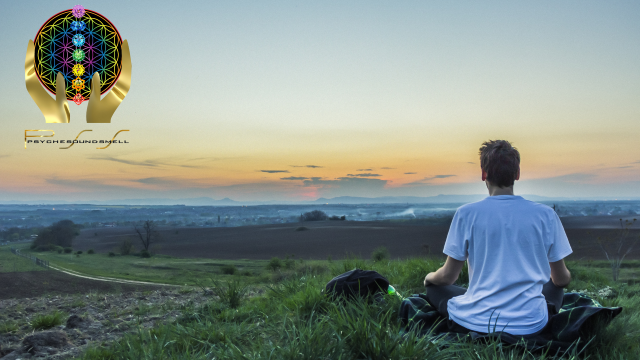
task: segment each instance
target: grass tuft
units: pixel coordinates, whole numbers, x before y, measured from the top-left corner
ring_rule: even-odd
[[[44,330],[52,328],[56,326],[64,324],[67,316],[68,315],[57,310],[49,314],[43,314],[37,315],[31,320],[30,325],[34,330]]]

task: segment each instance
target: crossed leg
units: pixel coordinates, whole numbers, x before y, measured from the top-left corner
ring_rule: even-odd
[[[461,332],[469,332],[469,330],[449,319],[449,315],[447,309],[447,303],[451,298],[465,294],[468,289],[455,285],[442,286],[432,285],[426,286],[426,299],[430,305],[436,308],[437,310],[448,323],[449,326],[452,331]],[[547,302],[550,311],[550,315],[558,313],[562,305],[564,293],[563,289],[561,287],[557,287],[550,279],[543,287],[542,292]],[[534,335],[541,332],[541,331],[530,335]],[[551,312],[553,308],[556,312]]]

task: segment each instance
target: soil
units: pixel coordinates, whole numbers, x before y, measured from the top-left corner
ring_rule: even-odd
[[[48,271],[40,271],[5,273],[0,273],[0,300],[9,299],[31,298],[31,297],[47,295],[68,295],[93,292],[98,293],[107,293],[141,291],[157,290],[160,286],[150,285],[136,285],[116,283],[86,279],[65,274],[54,270]]]
[[[152,251],[161,254],[187,258],[192,257],[222,259],[267,259],[289,255],[295,255],[297,259],[326,259],[330,256],[334,259],[344,258],[349,253],[365,258],[369,258],[373,250],[380,246],[387,247],[392,258],[405,258],[429,255],[441,255],[450,224],[432,225],[419,225],[402,223],[384,222],[325,221],[322,222],[310,222],[236,227],[192,228],[175,228],[167,227],[158,229],[162,240],[152,247]],[[568,259],[601,259],[605,258],[596,241],[596,237],[610,235],[619,225],[618,217],[571,217],[561,218],[574,252]],[[91,248],[101,253],[115,251],[125,238],[130,238],[139,249],[137,236],[132,228],[100,228],[98,229],[84,229],[74,241],[74,248],[85,251]],[[640,242],[626,258],[630,259],[640,259]],[[629,236],[629,240],[638,238],[640,231],[637,224]],[[309,231],[296,231],[302,224]]]
[[[180,315],[216,298],[202,291],[172,288],[141,292],[115,293],[111,294],[97,293],[86,294],[86,290],[79,290],[84,295],[66,296],[56,295],[25,299],[16,299],[0,300],[0,323],[10,324],[14,326],[0,328],[0,360],[31,359],[70,359],[78,356],[89,346],[116,341],[128,332],[134,332],[141,328],[150,328],[161,324],[175,321]],[[62,324],[46,330],[34,330],[29,324],[39,315],[49,315],[56,311],[63,312]],[[247,296],[254,296],[258,293],[252,292]],[[38,272],[39,276],[48,272]]]

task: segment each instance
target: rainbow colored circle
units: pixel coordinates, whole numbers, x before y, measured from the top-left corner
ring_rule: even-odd
[[[66,96],[69,101],[73,101],[76,93],[72,83],[77,76],[86,82],[80,93],[84,99],[88,99],[91,93],[91,78],[97,71],[100,75],[101,87],[101,94],[107,93],[115,83],[120,75],[122,64],[121,36],[113,24],[105,17],[94,11],[85,9],[81,20],[84,26],[79,26],[78,19],[72,13],[72,9],[68,9],[53,16],[42,25],[35,38],[35,67],[38,78],[44,87],[54,95],[56,91],[56,78],[58,71],[64,75],[66,87]],[[84,58],[80,61],[75,61],[73,55],[77,48],[84,52]],[[73,40],[76,35],[81,35],[85,41],[80,47],[76,47]],[[74,74],[73,68],[83,67],[85,71],[79,76]]]

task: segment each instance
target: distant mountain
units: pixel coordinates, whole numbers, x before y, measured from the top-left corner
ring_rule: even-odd
[[[344,196],[332,198],[320,198],[310,203],[348,204],[360,204],[367,203],[371,204],[396,203],[409,203],[413,204],[424,203],[431,203],[435,204],[440,203],[467,203],[479,201],[487,197],[487,194],[461,195],[441,195],[427,197],[409,196],[403,196],[367,197],[358,197]],[[570,200],[567,198],[552,198],[535,195],[521,195],[526,199],[533,201],[555,201]]]

